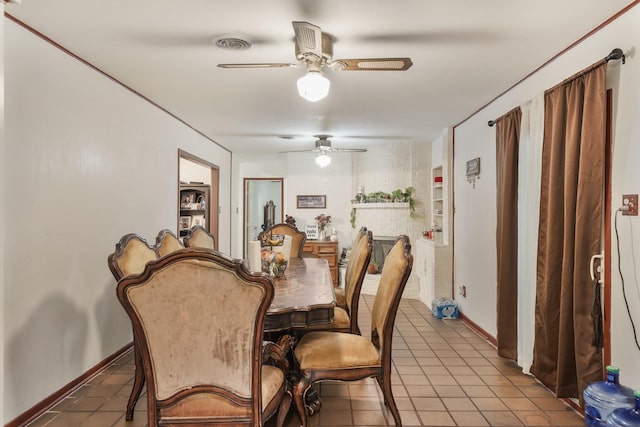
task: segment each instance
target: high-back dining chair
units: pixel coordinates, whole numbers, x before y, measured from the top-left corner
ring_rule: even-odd
[[[349,263],[350,269],[345,276],[345,305],[342,307],[338,306],[334,308],[334,318],[332,322],[328,324],[318,324],[310,326],[297,330],[298,332],[305,333],[318,330],[327,331],[345,332],[360,335],[360,330],[358,324],[358,313],[360,296],[361,290],[368,265],[372,254],[373,246],[373,241],[372,232],[363,228],[356,239],[352,251]]]
[[[191,228],[183,239],[185,247],[189,247],[194,248],[198,247],[201,248],[205,248],[215,250],[215,239],[213,235],[205,227],[198,225]]]
[[[172,231],[167,229],[162,229],[158,234],[156,238],[156,242],[155,247],[157,254],[161,257],[173,252],[177,250],[184,249],[183,244],[179,240],[177,236]]]
[[[188,248],[174,252],[147,265],[142,275],[127,276],[118,283],[117,296],[132,322],[142,356],[147,387],[147,413],[149,426],[247,425],[255,427],[262,426],[264,421],[279,411],[277,425],[283,424],[291,400],[290,391],[283,369],[277,365],[263,364],[263,336],[265,317],[274,295],[273,283],[267,276],[251,274],[240,260],[234,260],[220,253],[204,249]]]
[[[353,271],[353,266],[357,257],[356,251],[361,247],[358,244],[363,237],[367,236],[367,227],[363,226],[358,232],[352,243],[352,247],[348,262],[345,271],[345,283],[344,287],[338,288],[335,289],[336,304],[340,307],[347,308],[346,292],[349,285],[352,281]]]
[[[116,281],[118,281],[127,276],[139,274],[143,272],[145,267],[148,263],[157,259],[158,255],[156,248],[151,247],[145,239],[134,233],[130,233],[123,236],[115,246],[115,251],[108,256],[107,263]],[[133,331],[134,371],[134,381],[125,412],[125,417],[128,421],[132,420],[135,407],[144,386],[144,375],[141,356],[137,342],[135,330]]]
[[[295,258],[302,258],[303,248],[306,241],[306,234],[295,227],[287,223],[279,223],[281,224],[276,224],[269,228],[258,234],[258,240],[261,241],[264,234],[282,234],[291,236],[292,240],[290,257]]]
[[[397,427],[401,427],[401,420],[398,408],[393,396],[391,381],[392,340],[395,320],[401,297],[412,268],[413,259],[409,237],[402,235],[395,243],[385,260],[372,310],[371,331],[371,338],[359,335],[336,332],[316,331],[305,334],[294,349],[294,360],[297,372],[294,387],[294,399],[303,427],[307,426],[307,409],[305,403],[305,395],[313,383],[329,380],[354,381],[369,377],[375,377],[382,391],[384,400],[391,413]]]

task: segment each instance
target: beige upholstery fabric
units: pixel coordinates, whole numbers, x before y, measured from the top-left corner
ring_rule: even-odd
[[[164,256],[177,250],[184,249],[184,247],[173,233],[168,230],[162,230],[156,239],[156,250],[159,256]]]
[[[344,287],[335,289],[336,302],[338,306],[344,307],[350,310],[350,305],[352,303],[347,301],[351,299],[352,293],[349,297],[350,288],[358,277],[359,272],[358,261],[359,258],[363,249],[366,251],[366,243],[367,229],[366,227],[362,227],[357,234],[353,242],[350,256],[345,271]],[[365,244],[363,245],[363,240]]]
[[[264,410],[267,406],[277,395],[277,393],[283,385],[285,379],[283,371],[276,367],[269,365],[262,365],[262,380],[261,384],[262,396],[262,410]]]
[[[405,273],[407,265],[405,260],[402,240],[398,240],[394,245],[388,254],[385,260],[381,276],[372,311],[372,330],[377,331],[380,341],[380,347],[383,347],[383,334],[386,318],[389,308],[393,301],[393,296],[396,292],[399,286],[403,286],[402,277]]]
[[[359,287],[357,283],[363,270],[366,270],[368,266],[368,261],[370,257],[370,252],[366,249],[369,243],[365,233],[357,241],[355,248],[355,256],[352,252],[352,257],[353,263],[351,267],[350,274],[345,279],[345,300],[350,312],[351,312],[354,294],[357,290],[359,293]]]
[[[184,239],[186,247],[197,248],[215,249],[215,238],[207,230],[202,227],[194,227],[190,232],[188,236]]]
[[[314,331],[303,336],[294,351],[295,356],[302,370],[315,369],[335,369],[361,367],[370,367],[380,366],[381,362],[378,351],[369,339],[360,335],[321,331]]]
[[[183,413],[189,413],[191,417],[205,417],[214,413],[218,414],[223,413],[230,415],[242,415],[248,412],[246,408],[239,408],[234,405],[227,399],[213,393],[201,393],[189,397],[181,401],[175,406],[163,411],[164,418],[169,418],[174,417],[181,418]],[[271,401],[276,398],[285,380],[283,371],[271,365],[262,365],[262,381],[261,385],[262,395],[262,410],[264,410]]]
[[[146,242],[137,238],[131,238],[125,247],[121,256],[116,259],[117,268],[122,272],[123,277],[125,276],[142,273],[147,263],[156,259],[157,259],[157,254]]]
[[[143,328],[147,337],[151,360],[155,374],[156,396],[160,401],[183,389],[204,383],[223,386],[242,396],[251,397],[253,325],[257,309],[263,298],[263,290],[257,287],[237,286],[237,279],[234,273],[216,268],[212,268],[211,264],[195,264],[184,260],[170,265],[154,274],[147,285],[128,287],[129,299],[135,310],[143,320]],[[215,311],[224,306],[224,312],[234,313],[234,316],[215,316]],[[174,291],[177,286],[181,292]]]
[[[343,288],[335,288],[334,291],[337,306],[341,307],[345,307],[347,306],[346,299],[345,289]]]
[[[334,307],[334,319],[332,323],[326,324],[321,324],[305,326],[304,330],[321,330],[325,329],[346,328],[350,328],[350,320],[349,315],[346,310],[340,307]]]

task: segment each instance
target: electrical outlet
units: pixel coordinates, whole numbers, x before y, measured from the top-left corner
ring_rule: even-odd
[[[459,287],[459,293],[461,296],[466,298],[466,287],[467,286],[463,285]]]
[[[622,215],[638,216],[638,194],[632,194],[628,195],[622,195],[622,207],[628,207],[628,209],[622,211]]]

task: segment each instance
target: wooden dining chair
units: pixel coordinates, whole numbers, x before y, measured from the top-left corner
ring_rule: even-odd
[[[283,349],[277,349],[277,344],[262,345],[266,313],[274,297],[274,286],[268,276],[249,273],[241,260],[234,260],[220,253],[200,248],[188,248],[177,251],[148,264],[142,275],[124,277],[117,285],[117,296],[131,320],[140,345],[147,387],[147,421],[149,426],[182,426],[219,425],[260,427],[265,420],[278,413],[276,426],[283,425],[291,400],[290,388],[285,376],[286,360]],[[266,363],[265,356],[278,356],[273,364]]]
[[[167,229],[162,229],[158,234],[156,238],[155,249],[159,257],[164,256],[177,250],[184,249],[183,244],[179,240],[175,233]]]
[[[329,380],[352,381],[370,377],[376,378],[384,396],[384,403],[388,406],[397,427],[401,427],[401,420],[398,408],[393,396],[391,380],[392,366],[392,343],[394,324],[401,297],[412,268],[413,260],[409,238],[402,234],[386,257],[372,309],[371,330],[371,338],[359,335],[336,332],[316,331],[305,334],[294,348],[294,361],[296,369],[294,387],[294,399],[302,426],[306,427],[308,414],[305,402],[305,396],[313,383]]]
[[[158,255],[156,248],[150,246],[146,240],[135,233],[130,233],[123,236],[115,246],[115,251],[108,256],[107,263],[116,281],[118,281],[127,276],[141,274],[148,263],[157,259]],[[125,412],[125,416],[128,421],[132,420],[135,407],[144,386],[145,381],[141,356],[137,342],[135,330],[134,329],[133,334],[134,368],[134,381]]]
[[[302,258],[303,248],[306,241],[306,234],[295,227],[287,223],[279,223],[259,233],[257,239],[258,241],[262,241],[262,236],[266,234],[282,234],[291,236],[292,240],[290,257],[297,258]]]
[[[345,284],[343,287],[335,289],[336,304],[340,307],[347,308],[346,291],[351,281],[351,277],[353,274],[353,265],[357,257],[357,253],[355,252],[359,247],[358,243],[361,239],[367,235],[367,227],[363,226],[358,232],[352,243],[351,249],[351,253],[349,257],[345,271]]]
[[[312,331],[328,331],[343,332],[355,334],[360,334],[360,330],[358,324],[358,313],[361,290],[368,265],[372,254],[373,246],[373,240],[372,233],[364,228],[360,232],[352,251],[349,263],[350,268],[345,275],[345,287],[346,293],[345,298],[346,304],[342,307],[338,306],[334,308],[334,318],[332,322],[327,324],[319,324],[313,325],[303,328],[295,329],[300,335]]]
[[[184,245],[186,247],[197,248],[195,247],[210,249],[215,250],[215,238],[205,227],[198,225],[190,229],[187,234],[183,239]]]

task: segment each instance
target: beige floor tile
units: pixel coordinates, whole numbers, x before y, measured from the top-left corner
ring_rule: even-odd
[[[470,399],[465,397],[458,397],[448,398],[440,398],[448,411],[477,411],[476,407]]]
[[[384,413],[380,411],[353,411],[353,426],[386,426],[387,422],[385,418]]]
[[[523,424],[516,415],[509,411],[483,411],[483,415],[488,421],[490,426],[499,426],[510,427],[523,426]]]
[[[442,411],[446,409],[441,399],[436,397],[426,397],[424,398],[414,397],[411,399],[417,411]]]
[[[456,424],[454,420],[448,412],[444,411],[440,412],[419,412],[418,414],[423,426],[455,426]]]
[[[533,377],[523,374],[514,362],[500,357],[492,345],[469,329],[462,321],[444,321],[433,318],[422,302],[404,299],[400,306],[393,346],[392,391],[405,426],[546,426],[551,425],[577,427],[585,425],[582,416],[553,395]],[[146,388],[138,403],[133,421],[125,421],[124,412],[131,389],[134,370],[133,355],[130,351],[58,403],[50,410],[31,423],[28,427],[147,427],[146,412]],[[384,405],[381,391],[374,378],[353,382],[328,381],[312,386],[321,393],[323,404],[321,411],[308,419],[308,427],[339,426],[394,426],[393,417]],[[370,309],[374,300],[372,296],[364,295],[361,302],[360,321],[363,332],[370,329]],[[293,406],[284,425],[288,427],[298,427],[300,422]],[[264,425],[271,427],[275,426],[275,417]]]
[[[457,426],[466,427],[474,427],[489,426],[487,421],[480,412],[464,412],[452,411],[450,413],[455,422]]]

